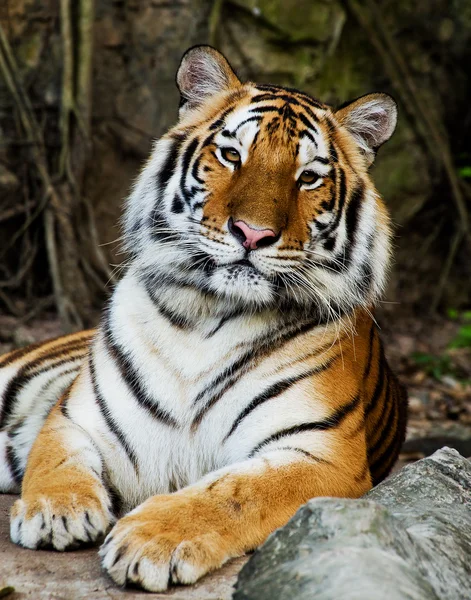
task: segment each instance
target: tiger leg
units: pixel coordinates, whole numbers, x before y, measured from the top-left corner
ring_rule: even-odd
[[[28,548],[34,549],[46,546],[61,550],[96,541],[104,535],[113,519],[109,495],[102,482],[103,465],[100,454],[89,435],[81,428],[61,414],[60,405],[57,405],[48,417],[31,450],[22,484],[22,496],[12,507],[11,516],[11,538],[13,542]]]
[[[228,560],[257,547],[272,531],[286,523],[299,507],[313,496],[334,496],[359,497],[372,486],[368,470],[352,472],[327,460],[319,459],[301,448],[281,448],[276,450],[266,451],[253,458],[209,475],[199,482],[170,495],[154,496],[118,521],[106,539],[100,551],[103,566],[116,583],[139,585],[147,590],[157,592],[167,589],[169,582],[191,584],[208,572],[218,568]]]
[[[0,493],[17,493],[19,490],[19,485],[15,478],[9,465],[11,464],[11,442],[8,431],[4,430],[0,432]]]

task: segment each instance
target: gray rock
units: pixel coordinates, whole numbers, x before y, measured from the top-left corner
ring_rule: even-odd
[[[360,500],[317,498],[310,501],[299,510],[286,526],[276,531],[252,557],[242,570],[237,581],[234,600],[312,600],[463,600],[471,597],[471,464],[454,450],[445,447],[430,457],[408,466],[381,484]]]

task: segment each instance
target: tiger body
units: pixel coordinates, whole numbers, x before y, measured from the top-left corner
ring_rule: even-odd
[[[405,435],[406,395],[387,365],[371,310],[383,287],[390,251],[389,216],[366,171],[376,145],[391,135],[392,105],[380,95],[335,112],[304,94],[278,87],[240,83],[223,57],[210,48],[196,48],[184,57],[177,80],[184,100],[179,123],[157,143],[130,196],[124,222],[130,264],[106,308],[99,328],[6,356],[0,364],[0,438],[5,458],[0,464],[0,490],[14,491],[22,480],[22,497],[12,508],[11,539],[31,549],[47,545],[60,549],[99,539],[122,513],[100,551],[104,568],[118,584],[133,583],[155,592],[167,589],[169,583],[191,583],[227,560],[259,545],[271,531],[285,523],[301,504],[314,496],[359,497],[389,473]]]

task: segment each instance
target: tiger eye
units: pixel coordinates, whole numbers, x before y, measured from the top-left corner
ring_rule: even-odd
[[[319,179],[319,175],[317,175],[314,171],[310,170],[306,170],[301,173],[301,174],[298,180],[300,182],[298,183],[307,184],[311,184],[318,180]]]
[[[241,159],[239,152],[235,149],[230,147],[225,147],[221,149],[221,154],[223,158],[229,162],[234,163],[239,163]]]

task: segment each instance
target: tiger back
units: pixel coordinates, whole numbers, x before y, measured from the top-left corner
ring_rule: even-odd
[[[192,583],[232,557],[257,547],[269,533],[287,521],[301,504],[314,496],[359,497],[390,472],[405,436],[406,394],[388,366],[372,312],[384,286],[390,256],[391,230],[389,215],[367,172],[378,147],[391,136],[397,119],[394,101],[384,94],[370,94],[335,111],[305,93],[283,87],[240,82],[226,60],[211,47],[195,47],[184,56],[176,79],[182,96],[179,121],[155,146],[129,197],[123,222],[130,266],[114,291],[97,329],[5,356],[1,376],[0,490],[23,489],[12,510],[11,539],[31,549],[49,546],[59,550],[101,539],[120,516],[100,551],[103,567],[119,585],[130,583],[151,591],[164,591],[170,583]]]

